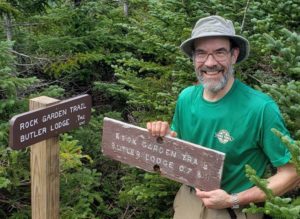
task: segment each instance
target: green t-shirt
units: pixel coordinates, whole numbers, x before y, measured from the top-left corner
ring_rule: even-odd
[[[264,175],[267,164],[270,163],[276,167],[286,164],[290,159],[291,155],[285,145],[281,143],[280,139],[271,132],[271,128],[276,128],[284,134],[288,134],[287,130],[277,105],[269,96],[251,88],[237,80],[236,80],[228,93],[222,98],[215,102],[209,102],[203,99],[203,86],[199,85],[191,86],[182,91],[177,101],[176,108],[172,123],[171,129],[177,132],[178,138],[216,150],[220,151],[226,154],[221,184],[221,188],[230,193],[236,193],[247,189],[254,186],[245,175],[245,165],[248,164],[257,171],[258,176]]]

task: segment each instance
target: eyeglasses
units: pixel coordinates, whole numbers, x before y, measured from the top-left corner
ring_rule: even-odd
[[[226,60],[229,53],[231,53],[232,50],[228,51],[224,49],[225,50],[217,50],[211,53],[208,53],[204,51],[197,51],[197,50],[193,52],[193,55],[196,62],[205,62],[208,58],[209,55],[212,55],[215,60],[221,62]]]

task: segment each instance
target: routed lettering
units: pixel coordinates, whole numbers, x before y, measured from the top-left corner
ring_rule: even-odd
[[[80,103],[82,104],[75,105],[70,107],[70,109],[71,113],[86,109],[86,107],[85,103]]]
[[[102,140],[102,150],[103,154],[129,165],[137,167],[150,172],[157,172],[170,179],[196,187],[205,190],[211,190],[220,188],[220,183],[225,155],[220,152],[214,151],[210,149],[171,137],[165,137],[162,139],[158,139],[149,134],[147,130],[142,128],[118,121],[113,119],[105,118],[104,120]]]
[[[44,108],[24,113],[13,117],[10,121],[10,134],[9,138],[10,142],[10,146],[14,149],[21,149],[28,146],[51,137],[56,136],[61,133],[69,131],[80,126],[89,122],[91,115],[91,97],[88,95],[82,95],[66,100],[62,101],[54,105]]]
[[[45,122],[46,122],[53,119],[59,118],[63,116],[67,115],[67,111],[65,108],[64,110],[60,110],[56,112],[49,113],[49,114],[42,117],[42,121]]]
[[[32,120],[20,123],[20,130],[26,129],[30,127],[32,127],[38,124],[38,119],[36,118],[34,119],[32,119]]]
[[[20,136],[20,142],[22,142],[22,143],[29,140],[33,138],[35,138],[42,135],[47,133],[47,129],[48,128],[44,127],[39,129],[35,131],[34,131],[21,135]]]

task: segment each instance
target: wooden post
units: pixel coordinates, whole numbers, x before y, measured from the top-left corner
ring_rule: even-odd
[[[32,211],[32,219],[59,219],[59,151],[58,136],[39,142],[31,146],[31,189]],[[46,107],[58,102],[59,100],[44,96],[42,96],[30,100],[30,110],[33,110]]]

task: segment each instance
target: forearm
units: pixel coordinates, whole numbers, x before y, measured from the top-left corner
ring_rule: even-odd
[[[292,189],[299,184],[300,180],[300,178],[297,174],[295,168],[292,164],[288,164],[278,169],[277,173],[271,177],[267,179],[268,183],[268,188],[272,190],[273,194],[278,196],[282,195],[288,191]],[[266,197],[265,193],[257,187],[256,186],[242,192],[238,193],[238,197],[240,205],[245,205],[251,203],[251,202],[256,203],[265,201]]]

